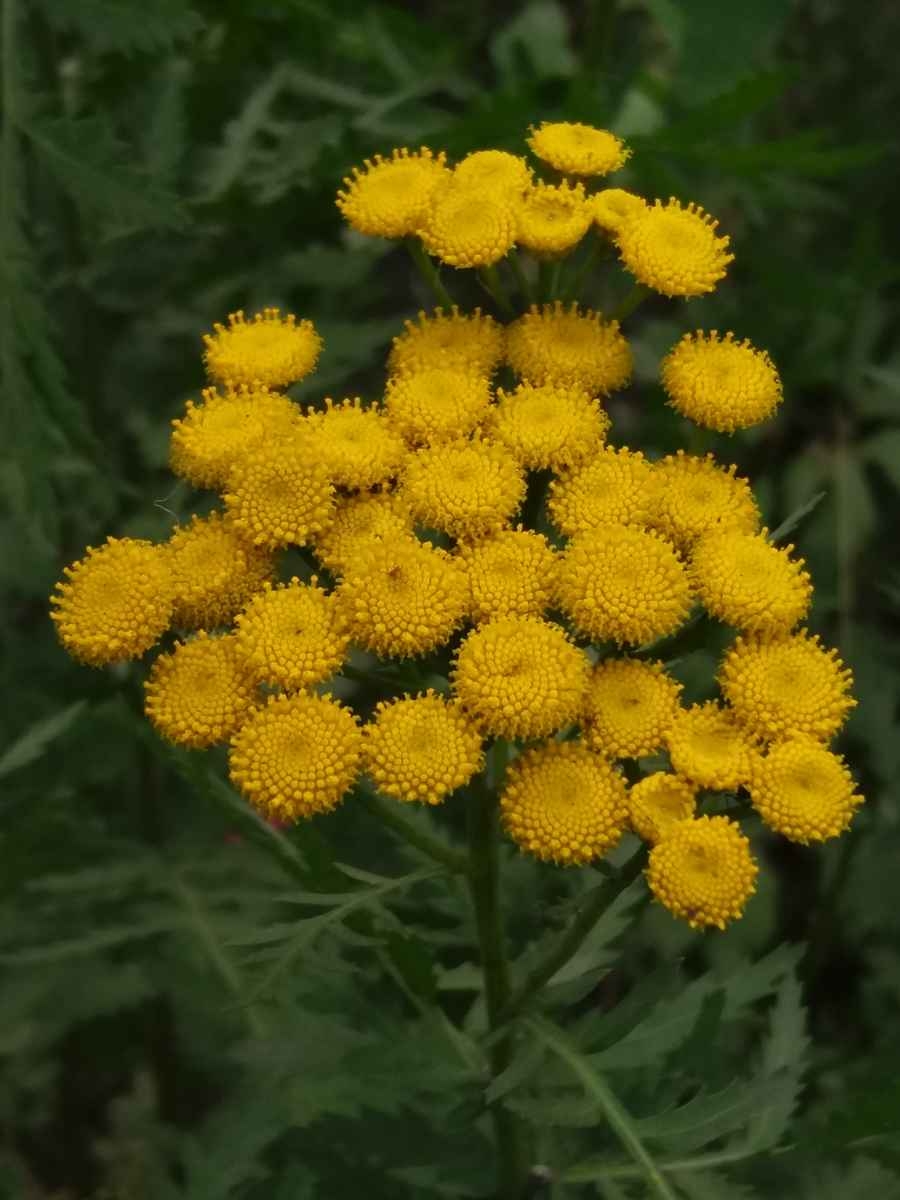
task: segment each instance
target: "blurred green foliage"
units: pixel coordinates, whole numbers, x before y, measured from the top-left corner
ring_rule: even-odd
[[[193,502],[166,471],[167,422],[203,384],[198,335],[230,310],[276,304],[313,319],[327,340],[321,370],[295,394],[379,394],[385,347],[405,316],[431,302],[392,245],[363,242],[342,228],[332,198],[342,175],[368,154],[423,142],[458,154],[490,144],[521,151],[528,123],[558,117],[609,125],[635,148],[621,186],[701,202],[732,236],[738,261],[715,296],[680,307],[653,301],[632,322],[637,384],[614,404],[616,438],[665,451],[684,439],[655,382],[659,356],[688,328],[732,329],[770,350],[784,377],[787,400],[777,420],[752,434],[709,442],[752,476],[771,527],[824,491],[793,535],[818,584],[814,624],[854,665],[860,704],[843,742],[870,800],[848,837],[819,851],[761,845],[771,868],[746,917],[723,938],[698,939],[659,911],[641,908],[616,954],[623,923],[600,926],[573,976],[553,990],[583,1014],[570,1037],[544,1024],[541,1057],[513,1065],[543,1139],[535,1155],[558,1169],[551,1195],[644,1196],[606,1129],[580,1130],[597,1116],[565,1057],[610,1074],[658,1156],[706,1157],[676,1173],[681,1195],[698,1200],[765,1195],[851,1200],[900,1196],[900,1041],[892,1031],[900,993],[897,614],[900,570],[890,554],[900,531],[900,349],[895,335],[899,237],[892,204],[900,181],[893,135],[900,86],[894,67],[900,9],[885,4],[860,12],[842,0],[663,0],[397,5],[339,0],[2,0],[3,130],[0,139],[0,354],[6,434],[0,452],[3,536],[3,794],[0,1038],[0,1196],[41,1200],[298,1200],[321,1196],[414,1197],[484,1195],[486,1160],[475,975],[465,905],[435,885],[414,853],[396,849],[367,814],[350,809],[286,835],[255,821],[208,768],[158,745],[140,717],[137,672],[79,670],[58,649],[47,616],[47,595],[63,564],[110,532],[160,536]],[[589,884],[508,855],[504,864],[511,927],[524,970],[547,918],[559,921]],[[313,927],[291,917],[310,892],[347,893],[335,915]],[[689,678],[710,677],[710,652],[696,649],[684,667]],[[337,859],[402,884],[347,875]],[[748,1160],[740,1145],[777,1152]],[[446,1020],[471,1010],[460,1034]]]

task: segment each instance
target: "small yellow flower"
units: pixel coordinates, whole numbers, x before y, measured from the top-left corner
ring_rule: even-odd
[[[519,212],[518,242],[539,257],[554,258],[563,256],[576,246],[588,231],[594,216],[581,184],[572,185],[565,182],[556,186],[538,182],[524,194]]]
[[[425,653],[445,643],[463,620],[468,604],[468,588],[465,570],[457,560],[445,552],[410,538],[370,542],[360,547],[356,556],[347,566],[336,592],[340,610],[353,640],[381,657],[409,657]]]
[[[605,395],[625,386],[631,378],[632,364],[631,351],[616,321],[607,322],[589,309],[582,313],[574,302],[568,309],[558,301],[551,305],[535,306],[507,327],[507,362],[522,379],[535,384],[545,383],[578,387],[591,394]]]
[[[805,844],[824,841],[837,836],[846,830],[863,799],[855,790],[854,781],[842,759],[811,738],[797,736],[773,745],[765,757],[759,756],[755,761],[749,788],[752,803],[768,826],[793,841]]]
[[[518,509],[525,493],[524,473],[510,453],[504,447],[481,440],[449,443],[423,449],[411,454],[407,461],[401,484],[401,494],[408,503],[415,519],[426,527],[441,530],[457,538],[476,539],[502,527]]]
[[[465,186],[473,192],[484,194],[504,194],[518,200],[531,185],[532,173],[525,159],[505,151],[490,149],[470,153],[453,169],[454,184]]]
[[[478,627],[467,635],[458,649],[453,674],[453,689],[463,707],[486,734],[511,739],[529,739],[547,736],[576,721],[582,709],[591,666],[585,654],[573,644],[560,626],[532,617],[498,618]]]
[[[771,417],[782,399],[782,385],[777,370],[766,352],[755,349],[748,340],[737,341],[730,331],[722,339],[715,330],[708,334],[701,332],[686,334],[661,363],[661,380],[672,407],[685,417],[706,428],[728,433],[755,425]]]
[[[678,711],[666,735],[666,744],[675,771],[703,788],[726,790],[737,788],[749,779],[754,752],[753,743],[730,711],[711,701]]]
[[[275,388],[285,387],[302,379],[314,370],[322,348],[322,340],[309,320],[297,321],[293,313],[281,318],[278,308],[265,308],[248,322],[241,311],[229,315],[227,327],[216,322],[213,334],[204,334],[204,360],[209,378],[218,383],[228,385],[262,385]]]
[[[274,566],[272,553],[249,542],[231,522],[215,512],[204,518],[194,516],[187,525],[176,527],[167,544],[170,570],[174,586],[174,624],[183,629],[211,629],[229,624],[248,599],[272,578]]]
[[[329,679],[340,667],[346,657],[349,637],[343,626],[335,597],[318,587],[315,579],[308,585],[293,577],[289,584],[272,587],[269,583],[253,597],[236,619],[236,646],[256,682],[294,690]]]
[[[755,735],[771,741],[801,733],[825,741],[838,732],[856,701],[849,695],[853,677],[834,650],[826,650],[818,639],[803,630],[794,635],[769,637],[739,637],[722,662],[719,679],[723,694],[744,726]]]
[[[397,473],[406,455],[406,446],[381,411],[373,407],[363,408],[358,398],[335,403],[329,398],[323,411],[309,411],[309,427],[312,437],[311,453],[324,465],[333,485],[349,488],[368,488],[386,481]]]
[[[547,506],[550,517],[557,529],[568,538],[603,525],[618,524],[647,525],[655,511],[656,493],[653,468],[640,452],[622,448],[605,447],[597,451],[589,461],[573,470],[564,472],[550,483]]]
[[[604,525],[577,535],[561,555],[558,576],[559,605],[580,632],[596,640],[636,645],[673,633],[687,617],[692,599],[687,573],[674,547],[654,532],[623,525]]]
[[[542,616],[552,602],[555,589],[557,555],[541,533],[519,528],[515,530],[504,530],[486,539],[459,548],[459,556],[467,570],[471,597],[470,614],[477,624],[504,616]]]
[[[258,705],[254,679],[237,650],[233,636],[213,638],[202,632],[190,641],[177,644],[173,652],[160,655],[154,663],[145,685],[145,713],[157,731],[168,741],[191,748],[200,749],[229,741]]]
[[[487,428],[491,437],[505,445],[524,468],[558,470],[579,465],[596,453],[603,444],[610,421],[598,402],[580,388],[545,384],[522,383],[511,392],[498,391],[499,402],[491,411]]]
[[[694,203],[684,207],[673,198],[664,206],[659,200],[636,211],[617,228],[616,237],[623,266],[641,283],[669,297],[689,297],[711,292],[723,277],[734,256],[728,252],[729,238],[716,235],[718,223]]]
[[[292,544],[302,545],[311,541],[327,527],[333,515],[334,491],[328,467],[317,455],[314,441],[306,430],[280,440],[263,442],[235,464],[230,477],[230,489],[224,496],[226,507],[236,527],[256,545],[275,548]]]
[[[404,333],[394,338],[388,361],[388,368],[392,375],[414,372],[433,367],[447,367],[471,370],[479,374],[490,375],[503,359],[505,338],[503,326],[477,308],[471,314],[461,314],[454,305],[449,314],[439,307],[430,316],[420,310],[417,323],[406,320]]]
[[[646,208],[646,203],[643,198],[622,189],[613,188],[602,190],[590,198],[590,204],[596,225],[607,234],[615,234],[624,222],[630,217]]]
[[[443,152],[436,154],[423,146],[417,153],[404,148],[395,149],[387,160],[380,155],[365,161],[363,170],[354,167],[352,178],[344,178],[345,189],[338,192],[336,203],[347,222],[360,233],[388,238],[399,238],[418,232],[434,193],[445,186],[450,177]]]
[[[467,783],[483,767],[482,736],[456,704],[428,691],[424,696],[406,697],[377,705],[374,722],[364,727],[364,767],[380,793],[401,801],[439,804],[457,789]]]
[[[677,712],[681,685],[666,673],[662,664],[625,658],[603,660],[594,669],[585,705],[583,722],[585,741],[596,751],[612,758],[635,758],[653,754],[661,748]]]
[[[678,821],[691,820],[695,814],[697,789],[693,784],[675,774],[659,771],[645,777],[631,787],[628,794],[628,809],[629,823],[636,834],[645,841],[655,845]]]
[[[415,371],[408,371],[389,380],[385,394],[385,408],[390,424],[410,446],[432,445],[470,435],[482,421],[490,408],[492,397],[490,381],[487,377],[466,366],[435,365]]]
[[[649,886],[654,895],[674,916],[687,921],[692,928],[717,927],[722,930],[730,920],[740,918],[748,898],[754,893],[758,867],[751,854],[749,842],[736,823],[723,816],[702,816],[693,820],[675,822],[664,834],[651,851],[646,874]]]
[[[99,548],[88,547],[84,558],[64,569],[64,575],[50,598],[51,614],[61,643],[72,657],[91,666],[100,666],[139,658],[159,639],[169,626],[173,612],[173,582],[165,550],[144,540],[110,538]]]
[[[536,156],[560,172],[584,177],[605,175],[620,169],[632,154],[623,141],[611,132],[580,123],[560,122],[543,122],[537,130],[533,128],[527,142]]]
[[[476,268],[493,265],[504,257],[515,243],[517,231],[517,202],[500,189],[485,192],[473,184],[455,182],[436,195],[420,232],[422,243],[429,254],[454,267],[461,268]]]
[[[743,632],[752,633],[786,632],[807,615],[812,595],[810,579],[802,561],[795,561],[790,558],[793,545],[780,549],[768,543],[764,532],[759,535],[729,531],[706,534],[693,546],[689,570],[698,598],[712,616]]]
[[[679,450],[676,454],[665,457],[654,465],[657,499],[652,523],[682,550],[689,551],[698,537],[710,532],[756,533],[760,525],[760,514],[749,483],[736,474],[736,466],[721,467],[709,453],[704,457],[696,457]]]
[[[355,561],[368,543],[414,539],[412,518],[407,503],[396,493],[381,491],[338,498],[334,511],[334,519],[314,541],[315,552],[320,562],[335,574],[340,575]]]
[[[362,748],[362,733],[352,712],[331,697],[302,692],[291,696],[274,696],[244,724],[232,739],[229,763],[231,781],[264,816],[283,820],[296,820],[334,809],[353,784],[359,771]]]

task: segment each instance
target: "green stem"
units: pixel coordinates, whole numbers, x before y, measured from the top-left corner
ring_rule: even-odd
[[[535,294],[531,283],[526,274],[515,247],[508,252],[507,257],[518,288],[526,302],[530,305],[535,302]]]
[[[562,299],[579,299],[579,294],[585,282],[591,273],[606,259],[612,256],[612,248],[608,240],[598,233],[595,233],[587,253],[581,265],[564,290]]]
[[[469,858],[464,852],[456,850],[423,830],[419,829],[402,814],[400,802],[386,799],[364,785],[357,788],[357,799],[368,812],[397,833],[410,845],[453,873],[466,873],[469,869]]]
[[[450,312],[454,306],[454,302],[442,281],[438,270],[419,240],[414,237],[407,237],[405,242],[413,262],[427,286],[431,289],[439,303]]]
[[[618,321],[622,321],[632,314],[651,294],[651,290],[642,284],[635,284],[631,291],[620,304],[616,310],[611,314],[611,318]]]
[[[561,277],[563,263],[562,259],[556,259],[553,263],[549,283],[549,293],[548,300],[553,301],[559,298]]]
[[[538,264],[538,292],[541,303],[549,303],[551,292],[552,265],[549,260],[541,259]]]
[[[509,319],[515,319],[516,313],[495,264],[480,269],[478,273],[480,281],[495,303],[502,314]]]

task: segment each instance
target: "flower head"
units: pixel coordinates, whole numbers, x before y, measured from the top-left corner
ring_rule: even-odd
[[[658,771],[646,776],[631,787],[628,794],[628,809],[629,823],[636,834],[645,841],[654,844],[678,821],[689,820],[694,817],[696,805],[696,786],[677,775],[662,771]]]
[[[669,538],[683,549],[689,550],[697,538],[706,533],[730,531],[755,534],[760,524],[759,511],[749,483],[737,474],[734,465],[724,468],[717,464],[710,453],[701,458],[679,451],[674,455],[667,456],[655,464],[657,501],[652,522]]]
[[[736,823],[723,816],[702,816],[693,820],[675,822],[663,835],[651,851],[646,875],[652,893],[674,916],[687,921],[692,928],[717,927],[723,930],[728,922],[741,916],[746,902],[754,892],[758,867],[750,852],[749,842]]]
[[[727,267],[734,257],[728,250],[729,238],[716,235],[718,223],[694,203],[684,207],[673,198],[665,206],[659,201],[636,210],[618,227],[616,237],[623,266],[641,283],[669,297],[688,297],[711,292],[726,273]]]
[[[630,217],[646,208],[646,203],[642,197],[618,188],[600,190],[590,198],[590,203],[596,225],[607,234],[615,234],[624,222]]]
[[[385,408],[390,424],[411,446],[430,445],[454,440],[471,434],[484,418],[491,404],[491,386],[488,377],[467,366],[438,365],[404,373],[389,380],[385,394]]]
[[[855,790],[854,781],[842,758],[811,738],[795,736],[772,746],[766,755],[755,758],[749,788],[750,796],[754,807],[768,826],[793,841],[805,844],[823,841],[840,835],[848,826],[862,798]]]
[[[202,631],[192,640],[177,644],[172,653],[162,654],[155,661],[145,685],[145,713],[162,737],[176,744],[199,749],[228,741],[258,706],[254,677],[237,651],[234,636],[212,637]]]
[[[534,617],[508,617],[490,621],[469,633],[458,648],[453,674],[453,690],[464,708],[485,733],[496,737],[529,739],[547,736],[576,721],[581,711],[589,678],[590,664],[585,654],[574,646],[560,627]]]
[[[61,643],[72,657],[91,666],[101,666],[141,657],[169,627],[173,611],[173,583],[167,556],[162,548],[143,540],[111,538],[98,548],[88,547],[84,558],[68,567],[50,599],[51,613]]]
[[[580,176],[602,176],[620,169],[630,156],[631,152],[620,139],[610,132],[581,123],[559,122],[544,122],[536,129],[532,128],[531,136],[527,140],[534,154],[560,172]]]
[[[855,701],[849,694],[853,678],[834,650],[826,650],[818,639],[804,630],[794,635],[738,638],[722,662],[719,679],[722,691],[738,718],[754,735],[770,740],[789,737],[799,732],[826,741],[840,729]]]
[[[335,673],[346,658],[349,637],[343,626],[335,597],[318,587],[315,580],[307,585],[295,577],[288,584],[275,587],[268,584],[253,597],[236,619],[236,647],[257,682],[294,690],[323,681]]]
[[[581,632],[594,639],[636,645],[673,633],[687,617],[692,599],[687,573],[674,547],[654,532],[623,525],[603,525],[575,536],[561,556],[558,577],[558,599],[561,608]]]
[[[397,473],[406,453],[405,445],[381,411],[373,407],[363,408],[359,399],[345,400],[337,404],[326,398],[326,409],[309,413],[309,426],[312,436],[312,451],[323,463],[333,484],[348,488],[368,488],[385,481]]]
[[[430,691],[415,698],[406,697],[377,705],[374,722],[364,727],[364,766],[379,792],[398,800],[437,804],[466,783],[483,767],[482,736],[457,705]]]
[[[770,418],[782,399],[781,379],[767,352],[755,349],[748,340],[736,341],[731,331],[722,339],[715,330],[708,334],[701,332],[686,334],[664,359],[661,368],[661,380],[672,407],[685,417],[706,428],[728,433],[755,425]]]
[[[266,308],[247,321],[241,311],[229,315],[227,327],[216,322],[213,334],[204,334],[204,360],[209,378],[218,383],[228,385],[262,385],[275,388],[284,387],[301,380],[314,370],[322,347],[322,340],[309,320],[297,321],[293,313],[281,318],[278,308]]]
[[[473,192],[487,195],[502,194],[518,200],[531,185],[532,173],[525,159],[505,151],[490,149],[470,153],[458,163],[453,172],[454,184],[469,188]]]
[[[572,185],[568,183],[553,186],[539,181],[524,194],[519,212],[518,242],[540,257],[561,257],[579,243],[591,225],[593,214],[581,184]]]
[[[694,545],[691,556],[690,574],[699,599],[712,616],[744,632],[757,633],[788,631],[807,614],[812,596],[811,582],[802,561],[793,561],[790,556],[793,546],[779,548],[770,544],[764,535],[727,531],[703,535]]]
[[[211,629],[229,624],[248,599],[272,577],[274,566],[272,552],[249,543],[233,523],[214,512],[205,518],[194,516],[187,525],[176,527],[167,544],[169,567],[174,587],[174,623],[184,629]]]
[[[399,238],[418,232],[434,193],[445,186],[450,177],[443,152],[436,155],[423,146],[418,152],[411,152],[405,148],[395,149],[387,160],[378,154],[373,160],[366,159],[362,170],[354,166],[352,176],[344,179],[345,188],[338,192],[336,203],[345,219],[355,229],[363,234],[388,238]]]
[[[503,358],[505,337],[503,326],[477,308],[471,314],[461,314],[454,305],[449,314],[439,307],[430,316],[420,310],[417,323],[406,320],[404,333],[394,338],[388,361],[389,370],[393,375],[436,367],[467,369],[479,374],[490,375]]]
[[[666,735],[666,743],[674,770],[702,788],[725,790],[736,788],[749,780],[755,745],[730,711],[711,701],[704,704],[696,704],[677,713]]]
[[[593,670],[584,711],[584,737],[591,748],[611,758],[639,757],[653,754],[661,748],[677,712],[681,685],[666,673],[661,663],[625,658],[601,661]]]
[[[617,524],[644,525],[649,523],[655,506],[656,494],[653,468],[640,451],[632,451],[627,448],[606,447],[596,451],[589,461],[569,471],[565,471],[551,481],[548,497],[548,511],[555,526],[565,535],[571,537],[602,525]]]
[[[603,444],[609,425],[609,418],[596,400],[579,388],[563,385],[522,383],[511,392],[498,391],[499,402],[490,412],[488,427],[490,436],[507,447],[522,466],[531,469],[560,469],[579,465],[596,453]]]
[[[382,491],[339,498],[334,509],[334,518],[322,533],[316,536],[314,544],[316,554],[321,563],[334,573],[340,575],[351,566],[368,543],[414,539],[412,518],[407,504],[397,493]]]
[[[266,816],[287,820],[305,818],[334,809],[354,782],[358,773],[362,749],[362,733],[352,712],[331,697],[302,692],[291,696],[274,696],[243,725],[232,739],[229,762],[231,780],[246,798]]]
[[[505,256],[515,243],[517,231],[517,201],[500,188],[485,192],[479,185],[455,181],[435,195],[420,232],[422,243],[429,254],[452,266],[459,268],[475,268],[493,265]]]
[[[480,623],[499,617],[514,616],[541,616],[552,603],[555,587],[557,555],[541,533],[521,529],[503,530],[490,537],[459,548],[459,557],[467,569],[471,598],[470,612],[473,620]]]
[[[535,306],[507,327],[507,361],[514,371],[525,380],[534,383],[566,384],[580,388],[592,394],[607,394],[626,385],[631,376],[632,364],[631,351],[616,322],[605,322],[600,315],[589,310],[582,313],[574,303],[567,309],[558,300],[551,305]]]
[[[626,788],[622,777],[601,757],[593,754],[581,743],[552,741],[528,750],[512,763],[507,773],[500,799],[502,824],[521,850],[543,860],[565,865],[581,865],[597,859],[617,844],[624,830],[627,814]]]
[[[280,440],[261,443],[234,466],[230,480],[230,489],[224,496],[225,504],[235,526],[256,545],[275,548],[292,544],[304,545],[325,529],[332,518],[334,491],[328,466],[319,458],[314,441],[306,430]]]
[[[517,510],[525,494],[524,473],[512,455],[504,447],[482,440],[448,443],[419,450],[408,457],[401,484],[401,494],[408,503],[415,519],[427,527],[444,531],[454,537],[471,539],[483,536],[503,526]]]

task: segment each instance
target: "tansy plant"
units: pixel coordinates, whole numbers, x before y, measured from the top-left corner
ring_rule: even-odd
[[[407,324],[390,347],[383,396],[299,406],[283,390],[314,372],[322,343],[312,323],[271,310],[234,315],[203,338],[210,386],[172,425],[170,463],[176,475],[221,497],[212,513],[177,526],[165,544],[113,537],[67,569],[51,601],[60,640],[73,657],[97,667],[154,655],[144,687],[146,715],[163,739],[196,750],[227,743],[231,782],[263,817],[281,824],[308,820],[343,803],[364,805],[471,891],[484,976],[487,1082],[499,1175],[498,1194],[510,1200],[539,1183],[526,1117],[509,1099],[517,1048],[529,1040],[570,1059],[654,1195],[677,1194],[602,1081],[534,1014],[549,981],[571,960],[603,914],[642,872],[652,897],[696,930],[721,930],[743,913],[759,870],[741,822],[750,817],[796,843],[822,842],[843,833],[861,801],[846,765],[829,747],[853,704],[849,674],[834,652],[804,629],[813,590],[802,560],[763,527],[750,485],[732,465],[682,451],[656,460],[618,443],[604,402],[632,378],[632,354],[620,324],[648,294],[687,299],[714,291],[734,258],[717,222],[695,204],[646,199],[599,182],[624,164],[630,152],[614,134],[582,125],[545,122],[527,139],[536,163],[496,149],[475,152],[453,166],[442,152],[400,149],[356,168],[337,195],[340,213],[359,234],[404,240],[442,307]],[[732,434],[770,418],[783,398],[778,372],[766,352],[729,333],[698,329],[673,346],[659,366],[669,405],[700,428]],[[497,824],[524,856],[606,875],[561,936],[517,980],[510,975],[498,877]],[[735,635],[718,666],[718,698],[687,706],[670,666],[680,634],[702,620],[720,622]],[[635,285],[617,313],[602,314],[559,299],[567,255],[589,238],[568,290],[614,254]],[[463,270],[476,272],[496,314],[460,311],[448,294]],[[428,824],[403,812],[412,805],[445,806]],[[454,845],[459,808],[467,809],[468,845]]]

